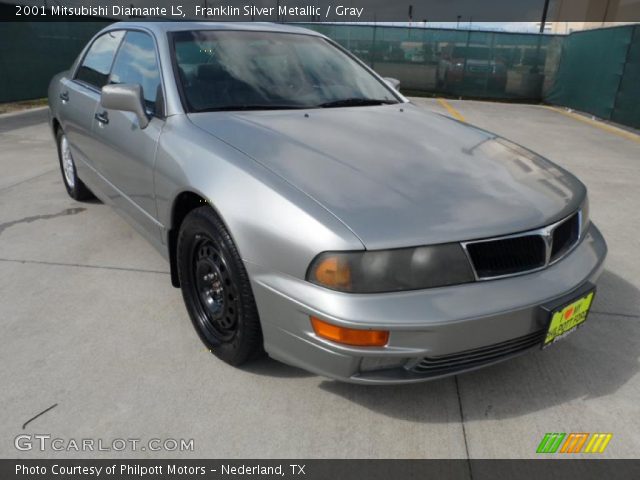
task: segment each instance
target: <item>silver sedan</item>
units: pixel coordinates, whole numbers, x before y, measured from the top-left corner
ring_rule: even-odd
[[[188,313],[202,341],[218,358],[237,366],[265,352],[273,358],[334,379],[363,383],[416,382],[479,368],[555,342],[585,323],[607,251],[604,239],[589,217],[586,187],[573,175],[529,150],[490,133],[415,107],[394,88],[397,84],[378,75],[331,40],[301,28],[263,24],[128,22],[111,25],[93,38],[69,70],[53,78],[49,90],[51,125],[57,143],[63,181],[70,196],[80,201],[94,195],[120,212],[169,260],[172,285],[181,288]]]

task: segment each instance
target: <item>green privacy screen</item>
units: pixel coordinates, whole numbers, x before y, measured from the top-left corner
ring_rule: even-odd
[[[594,114],[598,117],[634,127],[640,129],[640,27],[632,25],[573,33],[566,38],[559,70],[554,85],[545,97],[547,102]]]
[[[45,97],[48,84],[53,75],[68,68],[93,34],[110,22],[0,22],[0,102],[5,102]]]
[[[382,75],[398,78],[406,91],[416,91],[469,97],[502,98],[537,101],[553,82],[558,66],[563,38],[557,36],[495,32],[356,25],[311,23],[300,25],[318,31],[330,37],[360,57]],[[109,22],[92,22],[20,23],[0,23],[0,102],[43,97],[49,80],[54,74],[68,67],[90,37]]]
[[[631,37],[631,41],[629,45],[623,74],[619,85],[613,110],[611,116],[611,120],[622,124],[640,128],[640,26],[636,25],[633,29],[633,33]]]
[[[323,33],[351,51],[382,75],[399,79],[404,93],[421,92],[438,95],[528,101],[544,101],[591,113],[605,119],[640,128],[640,26],[627,26],[578,32],[564,36],[443,29],[415,28],[366,25],[305,23],[300,25]],[[93,18],[86,22],[68,22],[0,23],[0,102],[44,97],[51,76],[69,66],[91,36],[110,22]]]
[[[457,96],[539,101],[544,93],[553,85],[560,58],[563,36],[443,29],[414,28],[364,25],[325,24],[309,23],[300,25],[325,34],[355,54],[380,74],[399,79],[404,90],[425,92]]]

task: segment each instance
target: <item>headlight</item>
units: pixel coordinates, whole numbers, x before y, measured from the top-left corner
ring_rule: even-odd
[[[307,281],[335,290],[356,293],[374,293],[422,289],[471,282],[475,280],[470,264],[461,246],[457,243],[389,250],[346,252],[326,252],[317,256],[308,268]]]

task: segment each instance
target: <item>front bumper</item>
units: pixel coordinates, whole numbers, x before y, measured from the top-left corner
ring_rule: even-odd
[[[411,383],[459,373],[489,365],[539,346],[548,320],[540,307],[577,292],[587,284],[594,284],[602,271],[608,247],[599,231],[592,223],[580,244],[562,260],[544,270],[511,278],[416,291],[378,294],[348,294],[329,290],[279,272],[269,271],[253,263],[246,263],[262,322],[265,350],[275,359],[330,378],[355,383]],[[311,326],[309,315],[346,327],[390,330],[389,343],[384,347],[349,347],[317,338]],[[427,370],[417,367],[425,357],[446,360],[459,357],[463,354],[481,361],[457,363],[458,368]],[[488,349],[494,353],[480,358],[477,354]]]

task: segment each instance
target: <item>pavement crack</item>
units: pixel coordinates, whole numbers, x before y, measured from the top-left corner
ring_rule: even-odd
[[[160,274],[168,275],[169,271],[165,271],[146,269],[142,269],[122,267],[93,265],[58,262],[41,261],[35,260],[26,260],[14,259],[0,258],[0,262],[4,262],[28,264],[35,264],[55,266],[60,266],[80,268],[99,269],[108,270],[123,271],[143,273]]]
[[[69,208],[62,211],[58,213],[54,214],[37,215],[24,218],[3,223],[0,224],[0,236],[3,231],[17,224],[26,223],[30,223],[41,220],[46,220],[63,216],[75,215],[84,212],[87,208],[79,207],[74,208]]]
[[[56,403],[36,415],[23,424],[22,429],[25,430],[26,426],[31,422],[41,416],[54,408],[59,404]]]
[[[57,170],[57,168],[53,168],[35,176],[28,178],[7,186],[0,188],[0,192],[3,192],[12,188],[31,181],[39,178],[44,176]]]
[[[608,312],[602,311],[592,310],[592,313],[597,314],[609,316],[616,316],[626,318],[640,319],[640,315],[629,314],[625,313]]]
[[[459,409],[460,419],[461,423],[466,455],[467,459],[467,463],[469,474],[470,480],[473,480],[473,476],[470,458],[466,431],[464,415],[461,398],[458,376],[456,375],[454,378],[455,383]]]

